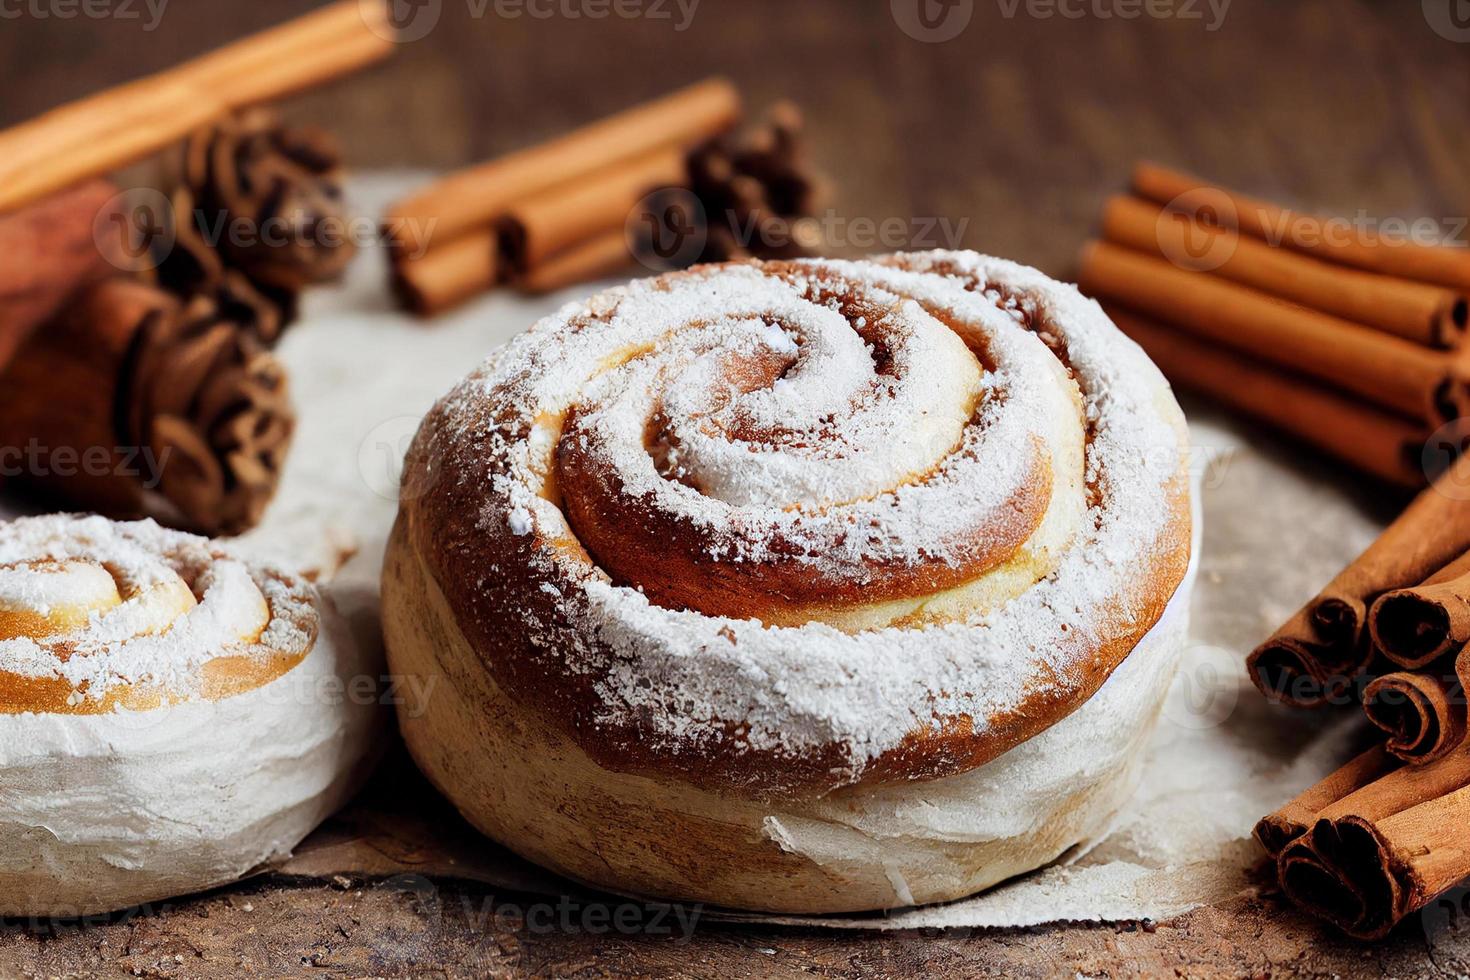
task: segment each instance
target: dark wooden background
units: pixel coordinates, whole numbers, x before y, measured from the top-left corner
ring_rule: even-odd
[[[1104,194],[1123,185],[1132,160],[1145,155],[1268,195],[1335,212],[1450,218],[1470,212],[1470,46],[1437,35],[1415,0],[1230,0],[1218,25],[1207,0],[1148,0],[1201,13],[1201,18],[1032,17],[1027,10],[1142,7],[1144,0],[972,0],[973,17],[957,39],[921,44],[898,29],[888,0],[699,0],[684,31],[675,0],[658,0],[672,19],[497,17],[526,4],[553,11],[585,0],[417,0],[441,5],[437,25],[384,66],[293,101],[291,115],[331,124],[357,167],[451,167],[486,158],[717,71],[736,79],[755,107],[790,96],[808,111],[815,155],[838,184],[834,207],[844,218],[968,218],[963,244],[1063,272],[1091,227]],[[170,0],[151,31],[143,0],[90,0],[133,4],[139,20],[18,17],[5,12],[81,0],[4,0],[0,22],[0,124],[15,123],[69,98],[157,69],[315,6],[315,0]]]
[[[1149,5],[1131,0],[975,0],[969,25],[944,44],[917,41],[900,30],[888,0],[699,0],[685,30],[677,3],[661,3],[669,18],[572,18],[558,11],[594,9],[577,0],[529,0],[552,17],[532,17],[519,2],[441,0],[438,23],[386,65],[291,102],[290,116],[327,124],[339,134],[355,167],[448,168],[508,150],[711,73],[735,78],[756,107],[789,96],[808,111],[812,154],[837,187],[832,204],[839,219],[940,219],[967,222],[960,244],[1016,258],[1065,276],[1107,193],[1122,187],[1134,159],[1149,156],[1276,199],[1347,215],[1431,217],[1452,232],[1470,207],[1470,43],[1434,29],[1434,0],[1232,0],[1220,21],[1206,0],[1161,4],[1187,16],[1123,18]],[[40,933],[17,924],[0,925],[0,974],[114,970],[168,975],[255,972],[405,973],[448,962],[447,973],[879,975],[926,972],[949,976],[1086,974],[1283,975],[1464,973],[1470,966],[1470,942],[1432,943],[1416,927],[1373,949],[1337,941],[1268,894],[1152,928],[1082,926],[1013,932],[880,937],[707,928],[690,942],[530,931],[502,921],[489,928],[452,909],[429,917],[394,890],[359,883],[268,880],[187,902],[162,914]],[[112,16],[90,17],[67,0],[6,0],[0,4],[0,126],[18,122],[68,99],[138,76],[316,6],[311,0],[171,0],[155,23],[143,0],[114,0]],[[835,251],[869,250],[849,235]]]

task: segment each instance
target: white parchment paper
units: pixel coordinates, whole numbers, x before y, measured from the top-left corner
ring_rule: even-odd
[[[1374,538],[1391,512],[1391,503],[1354,492],[1350,475],[1296,454],[1261,431],[1248,429],[1188,401],[1205,530],[1192,611],[1191,645],[1152,744],[1143,784],[1108,836],[1089,851],[966,900],[934,907],[861,917],[727,916],[747,920],[851,928],[1015,927],[1059,921],[1161,919],[1234,897],[1249,888],[1246,871],[1260,858],[1249,832],[1257,820],[1352,756],[1361,732],[1355,718],[1291,713],[1265,703],[1244,677],[1243,656]],[[334,579],[332,592],[364,642],[378,642],[376,579],[394,512],[400,460],[423,412],[493,348],[590,286],[542,299],[494,293],[427,324],[396,312],[387,293],[384,257],[367,246],[340,286],[313,291],[279,351],[290,370],[300,424],[280,492],[262,527],[245,538],[251,546],[293,565],[331,564],[341,542],[354,539],[359,550]],[[359,214],[374,214],[416,180],[400,174],[358,178],[350,188]]]

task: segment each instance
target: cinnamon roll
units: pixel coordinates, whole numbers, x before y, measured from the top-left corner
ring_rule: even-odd
[[[400,726],[420,766],[484,833],[558,872],[617,891],[775,911],[822,912],[884,908],[958,898],[1045,863],[1102,832],[1130,792],[1184,634],[1181,588],[1190,561],[1191,523],[1183,419],[1162,375],[1089,299],[1029,268],[968,252],[931,252],[873,260],[719,264],[631,284],[561,310],[496,352],[428,414],[408,455],[401,508],[384,569],[384,624],[392,667],[431,695],[400,710]]]
[[[314,585],[300,577],[246,560],[208,539],[162,529],[151,522],[115,523],[99,517],[53,516],[0,524],[0,915],[73,916],[105,912],[216,886],[284,855],[353,791],[376,747],[378,666],[353,643],[341,619]]]

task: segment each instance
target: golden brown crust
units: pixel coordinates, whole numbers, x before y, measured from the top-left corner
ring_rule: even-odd
[[[609,671],[623,669],[622,637],[577,620],[583,609],[571,598],[600,583],[636,583],[655,606],[698,609],[704,616],[750,615],[781,623],[782,611],[824,600],[834,605],[946,588],[976,574],[922,565],[906,568],[893,586],[885,573],[865,582],[822,581],[807,565],[764,562],[757,576],[711,557],[698,533],[640,504],[614,484],[586,491],[607,474],[582,458],[580,446],[560,437],[565,418],[555,419],[560,467],[539,492],[563,508],[570,526],[566,533],[517,526],[517,502],[502,489],[514,477],[507,447],[535,442],[537,419],[525,420],[490,396],[479,402],[483,381],[473,381],[429,415],[408,457],[401,514],[405,543],[444,595],[463,634],[499,687],[556,724],[600,766],[611,771],[674,774],[699,787],[740,788],[765,796],[947,776],[977,767],[1054,724],[1090,698],[1156,621],[1186,573],[1190,546],[1189,488],[1182,451],[1171,457],[1151,532],[1130,558],[1132,576],[1102,602],[1090,597],[1077,627],[1052,636],[1053,649],[1036,652],[1025,667],[1029,682],[1021,694],[981,716],[942,707],[969,692],[934,689],[932,710],[896,743],[871,753],[854,771],[852,744],[838,737],[817,745],[753,744],[739,719],[710,723],[698,737],[671,737],[636,710],[609,710]],[[1183,421],[1158,373],[1142,361],[1148,406],[1182,449]],[[611,315],[594,303],[567,328],[575,332],[604,330]],[[1040,322],[1025,325],[1069,358],[1059,325]],[[558,369],[528,343],[521,374]],[[1026,504],[1017,503],[1012,527],[1035,530],[1036,522]],[[1006,544],[996,554],[1014,552],[1006,523],[992,528]],[[1026,298],[1019,290],[995,298],[1000,306]],[[557,646],[570,635],[578,639],[575,653]],[[597,545],[576,536],[593,525]],[[650,290],[678,288],[678,275]],[[966,288],[990,290],[994,283],[978,280]],[[1037,476],[1037,500],[1051,489]],[[1089,494],[1106,494],[1106,487],[1091,483]],[[684,276],[719,275],[700,269]]]
[[[597,678],[572,674],[548,676],[537,667],[538,652],[518,623],[561,616],[559,604],[539,586],[543,579],[529,573],[530,557],[517,566],[512,535],[475,527],[473,499],[438,496],[406,505],[407,540],[459,616],[459,626],[497,680],[549,718],[563,719],[571,735],[599,766],[618,772],[676,772],[696,786],[759,787],[779,771],[785,784],[806,787],[823,784],[844,760],[839,746],[798,757],[749,749],[733,755],[688,745],[675,756],[656,748],[636,724],[616,725],[602,720],[604,701],[596,689]],[[987,718],[981,731],[965,716],[942,718],[938,730],[917,731],[873,762],[861,781],[863,785],[940,777],[977,767],[1057,722],[1090,698],[1159,618],[1189,565],[1191,520],[1187,477],[1180,475],[1171,491],[1171,512],[1156,542],[1158,560],[1142,567],[1133,599],[1144,613],[1131,622],[1115,621],[1102,627],[1113,631],[1109,640],[1090,649],[1083,637],[1059,638],[1059,645],[1075,651],[1075,669],[1030,692],[1010,710]],[[455,485],[468,488],[489,474],[471,472]],[[497,588],[487,591],[477,585],[488,577],[497,579]],[[439,548],[434,542],[459,541],[459,547]],[[464,544],[479,538],[481,547],[471,549]]]
[[[400,519],[390,538],[384,570],[383,615],[385,635],[407,692],[433,692],[400,706],[400,726],[409,749],[419,766],[477,829],[545,868],[620,893],[789,913],[849,912],[957,899],[1033,868],[1103,831],[1131,787],[1149,726],[1106,707],[1088,742],[1110,746],[1088,766],[1086,779],[1071,779],[1035,756],[1005,774],[1030,786],[1034,799],[1024,831],[1006,819],[987,840],[960,839],[893,814],[907,787],[856,788],[778,801],[691,786],[669,767],[636,775],[601,767],[539,703],[510,696],[480,664],[453,611],[409,542],[405,520]],[[1140,666],[1144,679],[1126,679],[1136,714],[1152,720],[1169,683],[1174,652],[1165,645]],[[958,807],[972,824],[1008,805],[993,799],[966,800],[964,786],[927,784],[913,789],[925,812]],[[800,831],[806,825],[820,826],[825,848],[803,848]],[[875,817],[883,823],[877,847],[870,833]],[[996,771],[975,780],[980,785],[1005,777]],[[1057,791],[1037,792],[1037,781]]]

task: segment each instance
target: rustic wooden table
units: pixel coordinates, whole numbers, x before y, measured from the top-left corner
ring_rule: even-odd
[[[514,147],[716,71],[735,77],[754,105],[792,96],[808,110],[813,155],[835,180],[833,251],[853,253],[906,245],[963,245],[1010,256],[1065,276],[1107,193],[1122,186],[1133,159],[1149,156],[1273,197],[1352,216],[1430,216],[1464,241],[1470,204],[1470,31],[1461,0],[1301,0],[892,0],[399,0],[415,34],[390,64],[291,103],[290,115],[331,125],[357,167],[451,167]],[[274,877],[177,903],[165,909],[80,924],[0,924],[0,975],[447,974],[747,976],[1358,975],[1463,975],[1470,971],[1470,929],[1427,932],[1417,920],[1377,947],[1345,943],[1284,907],[1263,881],[1263,895],[1162,923],[922,935],[838,934],[700,925],[691,936],[598,931],[582,912],[547,920],[530,913],[531,899],[452,882]],[[0,125],[17,122],[60,102],[152,70],[313,7],[313,0],[170,4],[166,0],[0,1]]]

